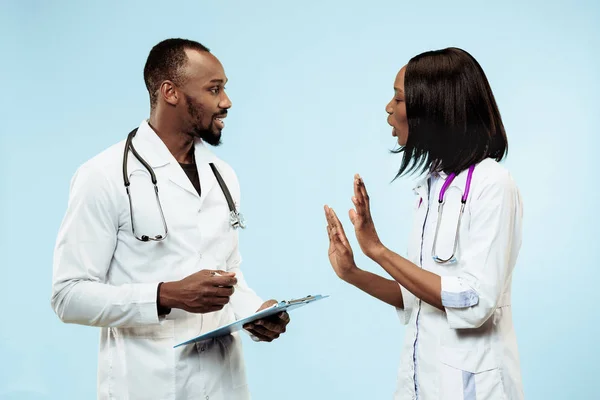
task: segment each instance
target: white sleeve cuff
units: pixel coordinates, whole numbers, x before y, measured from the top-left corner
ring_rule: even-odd
[[[410,320],[412,312],[412,307],[410,306],[411,302],[410,301],[412,294],[409,292],[399,284],[398,284],[400,288],[402,296],[403,302],[403,308],[396,307],[396,311],[401,323],[404,325],[408,324]]]
[[[451,276],[441,276],[441,301],[443,306],[449,308],[466,308],[479,304],[479,297],[476,291],[467,285],[463,283],[459,277]]]
[[[137,323],[142,325],[157,324],[161,321],[159,321],[157,306],[157,299],[158,281],[157,283],[137,284],[138,292],[135,301],[138,307],[139,313],[139,319]]]

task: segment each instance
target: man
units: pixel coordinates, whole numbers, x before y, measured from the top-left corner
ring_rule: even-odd
[[[205,144],[218,145],[231,102],[223,89],[227,79],[220,61],[201,43],[180,39],[168,39],[155,46],[150,52],[143,72],[151,103],[150,118],[130,134],[132,149],[123,140],[80,166],[72,180],[68,208],[58,235],[54,259],[52,307],[63,322],[101,327],[98,367],[98,399],[197,399],[232,400],[249,398],[240,339],[237,333],[212,340],[173,348],[177,344],[275,304],[275,300],[264,302],[249,288],[240,269],[237,210],[241,193],[233,169],[210,152]],[[258,341],[271,341],[284,332],[290,318],[286,312],[244,327]]]

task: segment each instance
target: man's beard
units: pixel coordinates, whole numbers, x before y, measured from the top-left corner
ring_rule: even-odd
[[[198,104],[192,99],[187,96],[188,112],[192,120],[196,121],[192,126],[189,134],[194,137],[199,138],[203,141],[213,146],[219,146],[221,143],[221,133],[214,125],[214,118],[220,115],[226,115],[227,112],[213,116],[208,127],[202,127],[202,121],[205,115],[202,111],[203,107]]]
[[[191,131],[192,136],[199,138],[203,141],[213,146],[218,146],[222,143],[221,140],[221,133],[213,129],[213,121],[208,128],[203,128],[199,123],[195,124],[192,128],[192,133]]]

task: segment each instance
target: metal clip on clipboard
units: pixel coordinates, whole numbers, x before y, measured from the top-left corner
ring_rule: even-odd
[[[184,345],[206,340],[213,339],[217,337],[224,336],[243,329],[243,326],[254,321],[274,315],[279,313],[293,310],[322,299],[329,297],[328,295],[316,295],[314,296],[310,295],[302,298],[281,301],[271,307],[267,308],[247,317],[198,336],[185,342],[178,344],[173,347],[178,347]]]
[[[315,300],[312,300],[317,298],[311,295],[309,295],[303,298],[286,301],[285,300],[280,303],[284,303],[288,305],[292,305],[294,304],[306,302],[307,303]]]

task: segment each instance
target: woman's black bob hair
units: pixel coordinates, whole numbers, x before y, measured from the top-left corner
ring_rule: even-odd
[[[401,165],[396,178],[409,172],[433,172],[458,173],[487,158],[493,158],[498,161],[502,160],[508,151],[508,143],[502,120],[492,91],[483,69],[473,56],[460,48],[447,48],[441,50],[425,52],[414,57],[408,62],[405,74],[404,87],[408,125],[408,136],[406,145],[392,152],[403,154]]]

